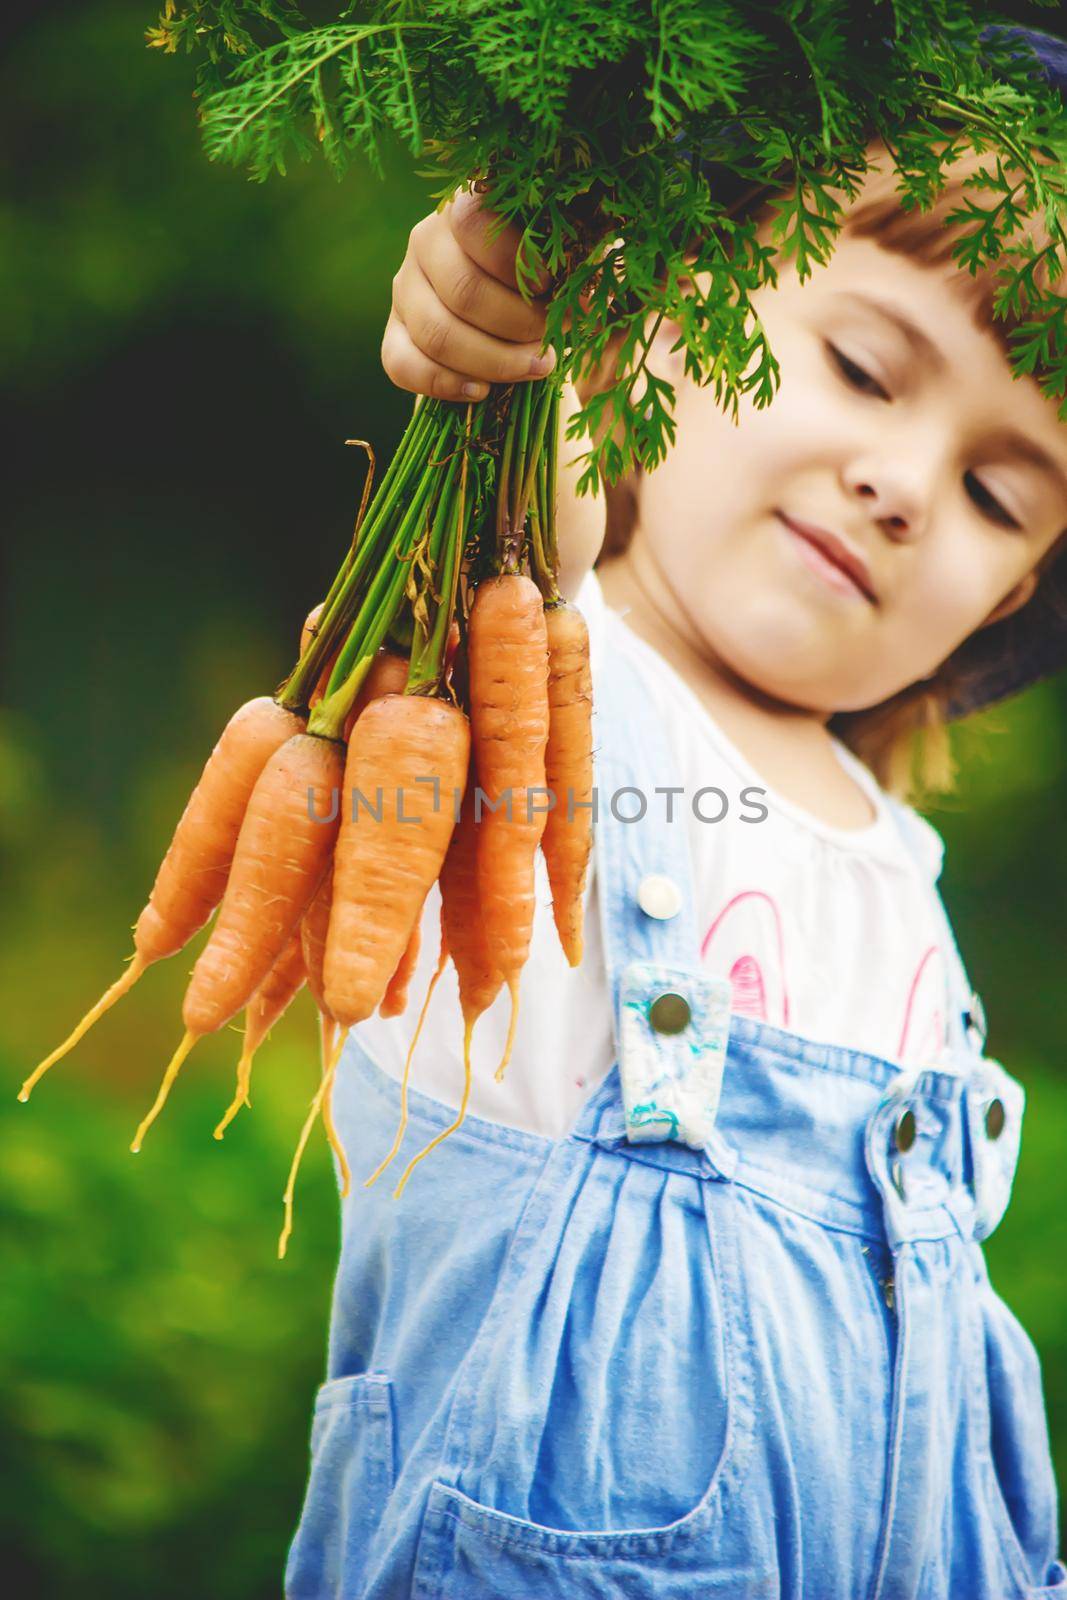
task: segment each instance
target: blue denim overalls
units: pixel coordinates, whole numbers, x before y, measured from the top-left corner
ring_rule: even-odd
[[[1027,1335],[990,1286],[980,1244],[1003,1216],[1018,1156],[1023,1090],[981,1051],[980,1025],[947,918],[943,930],[954,989],[954,1071],[903,1073],[895,1063],[735,1016],[721,1051],[721,982],[700,965],[685,824],[619,821],[607,798],[626,786],[648,794],[671,774],[670,757],[633,667],[614,651],[597,679],[598,891],[606,962],[615,1005],[617,1061],[558,1141],[471,1117],[416,1170],[398,1202],[387,1181],[361,1186],[394,1137],[400,1088],[351,1037],[339,1075],[335,1114],[354,1169],[331,1317],[329,1375],[314,1407],[310,1485],[285,1576],[288,1600],[773,1600],[1012,1600],[1067,1593],[1067,1569],[1057,1561],[1056,1503],[1037,1357]],[[657,1054],[668,1074],[701,1073],[706,1132],[698,1148],[643,1118],[621,1087]],[[454,1118],[454,1110],[412,1089],[409,1126],[396,1169]],[[682,910],[662,920],[639,909],[638,887],[655,873],[683,888]]]

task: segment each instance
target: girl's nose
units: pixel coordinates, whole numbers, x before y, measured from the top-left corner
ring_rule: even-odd
[[[927,521],[926,497],[912,472],[888,463],[875,463],[868,459],[853,463],[845,470],[844,481],[850,500],[861,500],[871,520],[877,523],[884,533],[898,543],[913,541],[922,536]]]

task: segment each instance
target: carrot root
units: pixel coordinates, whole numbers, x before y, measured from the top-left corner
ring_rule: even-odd
[[[184,1035],[182,1041],[167,1067],[153,1106],[138,1127],[130,1147],[132,1153],[139,1153],[144,1135],[162,1109],[184,1061],[201,1035],[189,1030]]]
[[[27,1102],[35,1085],[48,1070],[74,1047],[100,1017],[131,989],[146,969],[147,964],[140,954],[135,953],[129,960],[129,965],[121,977],[113,983],[90,1009],[63,1043],[41,1062],[24,1082],[18,1094],[18,1101]]]
[[[340,1193],[342,1198],[346,1198],[350,1192],[351,1182],[351,1172],[344,1147],[337,1132],[332,1113],[333,1068],[328,1068],[330,1083],[322,1101],[322,1120],[329,1144],[338,1162],[342,1179]],[[343,1030],[336,1046],[336,1052],[333,1051],[333,1036],[331,1036],[331,1060],[335,1066],[339,1061],[348,1032]]]
[[[278,1260],[284,1259],[293,1224],[293,1202],[297,1175],[307,1143],[315,1123],[321,1112],[324,1101],[331,1089],[336,1068],[343,1046],[343,1037],[331,1059],[317,1091],[312,1101],[298,1140],[283,1198],[284,1212],[284,1221],[278,1244]]]
[[[465,1030],[464,1068],[465,1074],[464,1089],[460,1107],[455,1120],[437,1135],[410,1161],[393,1193],[393,1199],[399,1199],[408,1180],[416,1165],[436,1147],[459,1128],[465,1119],[467,1105],[471,1084],[470,1041],[473,1024],[469,1023]]]
[[[243,1105],[251,1109],[251,1103],[249,1095],[250,1078],[255,1051],[245,1048],[238,1063],[235,1095],[233,1100],[214,1131],[214,1139],[222,1140],[225,1130]]]
[[[495,1082],[502,1082],[512,1051],[516,1031],[518,1016],[518,1004],[519,974],[512,974],[508,980],[508,986],[511,1002],[511,1009],[508,1033],[505,1044],[504,1055],[495,1073]]]
[[[333,1052],[337,1025],[335,1020],[326,1013],[320,1010],[320,1045],[322,1074],[325,1075],[329,1060]]]
[[[391,1149],[375,1170],[364,1182],[364,1188],[370,1188],[394,1159],[402,1143],[408,1120],[407,1095],[410,1068],[435,987],[443,972],[449,956],[447,944],[442,935],[438,965],[430,981],[405,1063],[401,1086],[401,1115]]]

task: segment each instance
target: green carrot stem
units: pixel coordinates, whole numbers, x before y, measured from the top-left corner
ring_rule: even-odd
[[[529,419],[521,439],[521,453],[519,457],[523,464],[524,473],[519,494],[516,499],[513,526],[517,532],[523,527],[534,490],[536,475],[544,447],[548,425],[552,411],[552,390],[546,385],[541,385],[541,392],[537,397],[532,437],[529,432]]]
[[[402,504],[414,471],[424,467],[427,456],[433,458],[438,435],[447,428],[448,420],[438,403],[418,407],[365,517],[358,543],[349,552],[332,586],[315,635],[278,696],[279,703],[290,709],[302,710],[327,661],[350,626],[357,606],[359,584],[374,561],[383,561],[388,549],[388,532]]]
[[[442,594],[437,606],[432,630],[426,647],[417,646],[421,630],[416,626],[416,644],[413,648],[407,693],[437,693],[444,673],[444,660],[450,623],[455,610],[462,556],[466,545],[469,516],[467,496],[467,484],[472,424],[472,408],[468,406],[465,435],[460,462],[458,487],[453,497],[449,484],[444,560],[441,564]]]
[[[549,534],[547,524],[546,488],[548,479],[547,462],[542,454],[537,463],[535,491],[531,500],[529,513],[530,535],[530,562],[532,575],[547,603],[560,600],[557,575],[548,551]]]
[[[522,386],[517,406],[513,408],[514,446],[513,450],[508,517],[510,532],[517,538],[521,538],[525,518],[523,501],[528,454],[532,385],[528,383]]]
[[[326,694],[311,712],[308,722],[308,731],[332,739],[342,738],[344,726],[373,663],[374,655],[369,655],[357,663],[341,688],[333,694]]]
[[[374,659],[402,604],[407,576],[407,562],[398,560],[390,582],[377,602],[355,651],[356,659],[340,688],[326,695],[310,714],[308,732],[336,739],[342,737],[345,722]],[[355,642],[351,638],[345,648],[349,650]]]
[[[441,469],[431,459],[424,462],[420,477],[394,536],[363,598],[332,671],[324,698],[330,697],[342,686],[362,653],[367,620],[375,618],[398,573],[402,586],[407,574],[407,567],[418,543],[418,531],[434,491],[440,485]]]
[[[426,429],[428,408],[423,402],[423,396],[416,396],[413,413],[379,487],[378,500],[372,504],[376,507],[386,499],[410,462]],[[350,569],[357,550],[365,535],[374,525],[366,522],[368,510],[372,508],[368,500],[374,473],[374,457],[371,451],[352,541],[344,561],[335,576],[323,608],[324,615],[339,591]],[[359,444],[363,441],[352,440],[345,443]]]
[[[508,534],[509,485],[514,444],[514,432],[512,422],[512,412],[515,401],[515,392],[513,388],[510,402],[502,400],[500,408],[504,423],[504,440],[496,484],[497,498],[496,528],[498,561],[506,563],[506,545]]]
[[[414,684],[422,685],[439,675],[439,668],[435,671],[432,659],[436,618],[443,608],[444,596],[436,593],[433,583],[442,568],[442,553],[447,545],[447,531],[452,522],[455,501],[454,486],[461,467],[458,458],[453,457],[439,495],[427,544],[426,561],[429,577],[420,596],[413,600],[415,622],[408,683],[409,691]],[[428,619],[431,601],[436,607],[434,624]]]

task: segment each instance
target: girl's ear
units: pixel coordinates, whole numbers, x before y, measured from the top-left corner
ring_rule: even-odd
[[[1039,577],[1037,571],[1031,571],[1022,578],[997,605],[979,626],[984,628],[1011,615],[1028,602],[1037,588]]]

